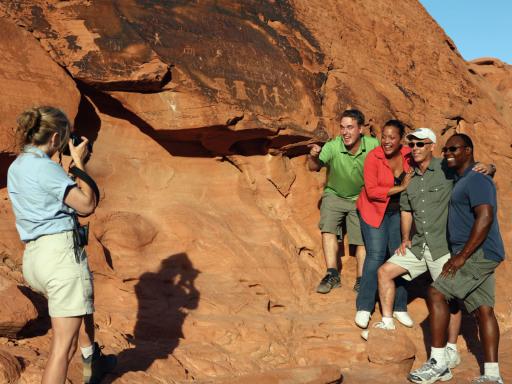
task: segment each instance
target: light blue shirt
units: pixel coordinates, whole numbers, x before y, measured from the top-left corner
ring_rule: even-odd
[[[53,161],[42,151],[36,147],[27,146],[24,150],[11,165],[8,170],[7,185],[8,192],[16,219],[16,227],[22,241],[31,241],[43,235],[59,233],[73,229],[74,225],[73,216],[74,210],[63,202],[67,191],[76,184],[66,173],[62,167]]]

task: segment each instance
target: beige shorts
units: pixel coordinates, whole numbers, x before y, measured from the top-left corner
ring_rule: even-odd
[[[35,240],[27,243],[23,257],[23,275],[26,281],[34,290],[43,294],[48,298],[49,313],[51,317],[70,317],[86,315],[94,312],[93,300],[94,302],[92,275],[88,267],[87,256],[84,249],[79,250],[78,262],[75,255],[72,230],[61,233],[42,236]]]
[[[442,266],[450,259],[450,253],[446,254],[435,260],[433,260],[428,246],[425,246],[423,255],[423,259],[419,260],[410,249],[406,248],[406,254],[404,255],[395,254],[386,261],[399,266],[407,270],[407,274],[400,276],[404,279],[410,281],[427,271],[429,271],[433,280],[436,280],[442,271]]]

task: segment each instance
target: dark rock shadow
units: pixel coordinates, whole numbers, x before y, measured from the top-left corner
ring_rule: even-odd
[[[5,188],[7,185],[7,175],[8,169],[12,163],[16,158],[16,155],[13,153],[3,152],[1,153],[0,154],[0,188]]]
[[[170,256],[162,261],[158,272],[146,272],[140,276],[139,281],[135,287],[138,303],[137,321],[133,335],[126,335],[127,339],[133,347],[122,351],[118,356],[118,365],[115,372],[104,382],[111,382],[128,372],[145,371],[158,359],[167,359],[178,345],[181,338],[183,338],[182,327],[189,310],[197,308],[200,296],[199,291],[194,287],[194,282],[200,272],[194,268],[186,253],[181,253]]]
[[[18,289],[32,302],[38,313],[38,318],[26,324],[24,328],[17,333],[16,338],[28,338],[46,335],[51,328],[51,319],[48,312],[48,302],[45,296],[32,290],[25,286],[18,285]]]

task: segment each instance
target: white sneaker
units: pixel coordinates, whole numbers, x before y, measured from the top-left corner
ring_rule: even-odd
[[[414,383],[421,384],[432,384],[438,381],[447,381],[453,378],[452,374],[450,370],[447,366],[439,366],[434,358],[430,358],[423,366],[409,373],[408,380]]]
[[[371,312],[362,310],[356,312],[355,321],[356,325],[359,327],[364,329],[368,327],[369,321],[371,316]]]
[[[382,321],[381,321],[374,324],[373,327],[374,328],[389,330],[394,330],[396,329],[394,323],[387,325]],[[361,331],[361,336],[364,340],[368,340],[369,332],[369,330],[368,329]]]
[[[490,383],[497,384],[502,384],[504,383],[502,378],[501,377],[497,377],[491,376],[483,375],[479,377],[472,380],[471,383],[474,384],[487,383],[492,384]]]
[[[410,328],[414,325],[414,321],[412,319],[409,315],[407,311],[397,311],[393,312],[393,318],[397,319],[401,324],[405,326]]]
[[[448,366],[451,370],[452,369],[459,365],[461,361],[461,359],[460,355],[458,351],[449,347],[446,347],[446,353],[448,362]]]

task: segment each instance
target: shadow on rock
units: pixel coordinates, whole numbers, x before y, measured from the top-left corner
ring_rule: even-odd
[[[18,332],[16,336],[18,338],[28,338],[46,335],[51,328],[51,319],[48,312],[48,303],[46,298],[41,294],[30,289],[29,287],[18,285],[19,290],[30,300],[36,309],[38,314],[37,319],[34,320],[27,323],[25,327]]]
[[[180,253],[171,256],[162,261],[158,272],[148,272],[141,275],[135,289],[138,302],[138,312],[134,335],[127,335],[128,340],[133,347],[123,351],[118,355],[118,366],[111,379],[119,378],[128,372],[145,371],[158,359],[167,359],[178,345],[181,338],[183,338],[182,327],[188,311],[197,308],[200,294],[193,284],[200,272],[194,268],[186,253]]]

